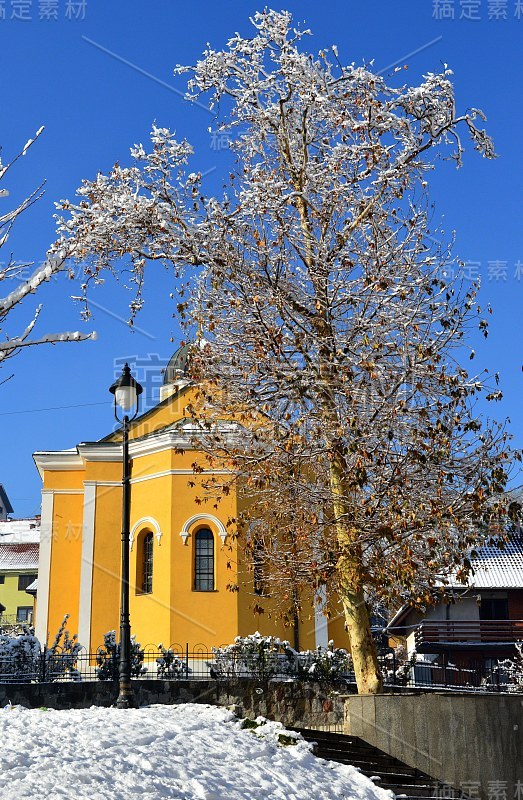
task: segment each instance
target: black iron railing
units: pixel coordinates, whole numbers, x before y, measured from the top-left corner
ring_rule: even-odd
[[[169,648],[145,647],[133,656],[132,679],[177,681],[200,680],[230,682],[247,679],[259,681],[276,680],[317,682],[331,685],[341,692],[355,692],[355,675],[350,669],[330,676],[313,675],[308,668],[292,667],[278,654],[263,658],[241,654],[229,654],[225,659],[206,646],[173,645]],[[495,692],[500,691],[523,691],[523,685],[519,684],[502,660],[479,660],[457,664],[444,657],[429,661],[418,655],[405,662],[399,662],[393,650],[379,656],[380,666],[388,691],[411,689]],[[0,653],[0,683],[24,684],[87,681],[118,681],[118,654],[101,649],[91,653],[81,650],[73,654],[44,648],[30,653],[23,657]]]

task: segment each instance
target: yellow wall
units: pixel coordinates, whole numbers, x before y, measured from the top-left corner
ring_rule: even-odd
[[[47,630],[51,642],[59,629],[65,615],[69,613],[68,629],[75,632],[78,628],[79,592],[79,580],[81,561],[82,533],[83,494],[55,494],[53,510],[52,549],[50,572],[49,612]]]
[[[91,607],[91,652],[103,644],[103,635],[111,630],[117,630],[119,626],[121,552],[121,514],[122,492],[121,487],[96,486],[95,527],[96,535],[94,544]]]

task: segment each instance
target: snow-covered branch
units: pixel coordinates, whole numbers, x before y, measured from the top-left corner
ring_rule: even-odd
[[[47,256],[44,262],[36,268],[28,278],[21,277],[32,264],[19,264],[11,257],[0,270],[0,290],[9,284],[11,288],[4,297],[0,297],[0,330],[4,328],[8,316],[27,296],[35,293],[44,282],[48,282],[52,277],[64,269],[68,259],[74,255],[74,246],[69,245],[58,248]],[[40,304],[22,332],[14,336],[4,333],[6,340],[0,343],[0,362],[15,354],[23,347],[69,341],[79,341],[95,338],[93,333],[72,332],[54,333],[34,339],[29,338],[35,326],[41,310]],[[43,191],[41,185],[15,207],[0,214],[0,248],[5,247],[13,226],[24,212],[42,197]],[[34,137],[28,141],[21,152],[7,164],[0,163],[0,182],[4,180],[8,172],[19,159],[24,156],[43,131],[41,127]],[[9,189],[0,189],[0,202],[4,203],[9,196]]]
[[[462,164],[466,136],[486,159],[495,157],[492,140],[476,126],[478,110],[457,114],[450,70],[425,75],[417,86],[393,86],[367,66],[344,65],[321,50],[316,56],[302,51],[304,33],[295,29],[288,12],[267,11],[253,15],[254,37],[234,36],[222,50],[207,49],[190,73],[189,97],[205,96],[220,112],[218,131],[229,135],[237,166],[226,175],[223,197],[205,197],[199,172],[187,171],[192,149],[166,129],[153,127],[150,147],[135,146],[132,167],[120,166],[81,185],[78,203],[61,202],[58,249],[73,247],[76,258],[90,258],[90,272],[83,291],[123,258],[130,262],[139,295],[149,261],[164,260],[182,280],[178,310],[188,324],[205,331],[208,344],[194,351],[191,369],[200,394],[191,412],[209,435],[198,437],[206,467],[227,463],[231,477],[209,477],[207,491],[217,502],[235,486],[245,511],[238,521],[245,534],[254,518],[258,524],[251,551],[266,566],[277,595],[295,608],[300,591],[335,586],[341,601],[365,691],[379,687],[365,600],[430,602],[435,580],[458,565],[476,537],[503,524],[503,504],[500,500],[513,459],[505,427],[479,417],[476,404],[479,394],[496,400],[499,389],[485,385],[484,374],[470,375],[460,362],[471,328],[486,332],[487,322],[477,306],[475,285],[467,288],[446,277],[455,265],[451,246],[440,233],[428,197],[430,173],[443,158]],[[241,447],[232,446],[211,427],[215,419],[233,419],[245,429]],[[192,297],[186,291],[198,268],[198,281]]]

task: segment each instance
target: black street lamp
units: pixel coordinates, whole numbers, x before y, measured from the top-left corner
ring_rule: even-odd
[[[137,417],[139,406],[139,397],[144,389],[132,376],[127,362],[119,379],[108,389],[114,396],[114,410],[115,418],[122,424],[123,442],[123,473],[122,482],[123,496],[122,509],[121,556],[121,592],[120,615],[120,650],[119,673],[119,694],[116,704],[118,708],[132,708],[134,698],[131,682],[131,635],[129,605],[129,552],[130,530],[130,480],[131,466],[129,456],[129,445],[128,441],[129,423]],[[122,410],[122,420],[118,415],[118,407]],[[126,413],[134,408],[134,412],[131,417]]]

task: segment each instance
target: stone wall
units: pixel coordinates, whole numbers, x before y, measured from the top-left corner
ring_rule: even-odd
[[[173,704],[189,702],[204,703],[222,706],[236,706],[240,715],[251,718],[261,715],[290,726],[343,731],[344,701],[339,694],[313,683],[239,680],[229,682],[209,681],[184,681],[132,680],[138,705],[157,704]],[[10,703],[33,708],[43,707],[61,709],[89,707],[93,705],[110,706],[115,702],[118,691],[113,682],[92,681],[88,682],[59,682],[47,684],[0,684],[0,708]]]
[[[363,739],[372,745],[443,782],[462,790],[470,796],[490,800],[494,797],[508,799],[518,797],[523,781],[523,696],[502,694],[413,693],[401,695],[353,696],[346,698],[345,732]]]

